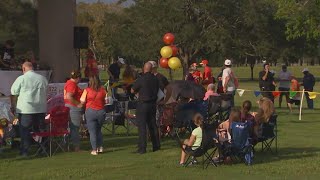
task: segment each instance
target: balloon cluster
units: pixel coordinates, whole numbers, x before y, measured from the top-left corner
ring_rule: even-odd
[[[170,68],[174,70],[175,70],[181,67],[181,63],[180,59],[176,57],[176,56],[178,52],[178,48],[174,45],[173,45],[175,37],[174,36],[172,33],[166,33],[163,37],[163,42],[167,45],[163,47],[162,47],[160,51],[160,53],[162,57],[160,60],[160,66],[163,68]]]

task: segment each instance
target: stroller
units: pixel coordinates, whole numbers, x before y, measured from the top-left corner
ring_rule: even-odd
[[[246,165],[252,165],[253,161],[253,146],[251,142],[251,138],[249,137],[250,125],[248,122],[243,123],[241,122],[233,122],[231,126],[231,137],[232,135],[231,143],[225,144],[220,147],[219,148],[223,157],[230,157],[232,161],[237,161],[245,162]]]

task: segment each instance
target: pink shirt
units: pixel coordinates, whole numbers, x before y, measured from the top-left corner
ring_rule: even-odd
[[[205,95],[204,99],[202,100],[206,100],[211,96],[218,96],[220,95],[210,90],[206,92]]]

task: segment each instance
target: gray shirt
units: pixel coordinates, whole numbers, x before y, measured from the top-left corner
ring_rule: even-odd
[[[279,78],[278,76],[279,80],[279,87],[282,88],[290,88],[291,76],[292,76],[290,72],[289,71],[283,72],[285,71],[280,71],[279,74]]]

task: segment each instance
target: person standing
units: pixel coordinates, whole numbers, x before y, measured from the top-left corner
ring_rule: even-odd
[[[231,107],[234,107],[234,99],[235,91],[238,86],[238,80],[231,68],[232,64],[231,60],[227,59],[226,59],[224,63],[225,67],[222,74],[222,78],[223,92],[230,95],[231,97]]]
[[[87,55],[86,65],[85,70],[85,77],[87,78],[91,76],[98,76],[99,74],[98,65],[96,60],[95,57],[94,52],[93,54],[92,50],[88,50]]]
[[[280,93],[279,102],[279,107],[281,108],[282,101],[282,97],[285,96],[286,100],[287,106],[289,106],[290,102],[289,94],[291,81],[292,74],[288,71],[287,70],[287,66],[285,65],[282,66],[282,71],[279,72],[279,78],[278,76],[279,84],[279,89]]]
[[[190,67],[190,69],[194,70],[193,71],[192,75],[196,84],[199,84],[201,81],[201,73],[197,68],[198,64],[197,66],[197,63],[192,63]]]
[[[273,103],[274,101],[274,97],[272,93],[275,89],[276,83],[275,85],[274,77],[274,73],[270,72],[270,65],[267,63],[266,62],[263,66],[263,71],[260,71],[259,74],[259,84],[262,96],[265,97],[269,98]]]
[[[16,79],[11,88],[11,94],[16,97],[17,95],[17,103],[15,107],[15,99],[12,103],[13,107],[16,111],[20,124],[20,129],[21,143],[20,154],[27,157],[30,144],[32,138],[30,132],[31,127],[33,126],[38,129],[33,130],[38,131],[44,128],[44,122],[46,110],[47,100],[47,89],[48,83],[47,79],[43,76],[34,72],[33,67],[31,62],[25,62],[22,66],[23,75],[20,76]]]
[[[121,68],[125,65],[125,62],[123,58],[118,58],[117,62],[114,63],[110,65],[107,72],[108,72],[109,78],[109,82],[111,86],[114,83],[118,82],[120,78],[120,72]],[[118,88],[114,88],[113,87],[112,92],[113,97],[115,97],[117,89]]]
[[[71,72],[71,78],[65,83],[64,90],[64,98],[65,106],[70,108],[70,120],[69,124],[70,130],[71,140],[74,147],[74,151],[78,152],[80,149],[80,138],[79,131],[82,118],[82,109],[83,105],[81,104],[80,99],[82,92],[82,90],[78,87],[78,83],[80,82],[81,73],[78,71],[75,71]]]
[[[309,109],[313,109],[314,108],[313,99],[310,99],[309,94],[308,92],[314,92],[313,91],[313,90],[315,83],[315,79],[313,75],[309,72],[308,68],[304,68],[302,72],[303,72],[304,75],[302,84],[300,85],[304,86],[305,91],[307,91],[307,92],[305,92],[306,99],[307,101],[307,105]]]
[[[152,75],[152,64],[148,62],[144,64],[144,74],[139,78],[137,80],[134,84],[131,90],[132,93],[138,93],[139,95],[137,108],[136,112],[136,116],[138,121],[138,130],[139,134],[138,147],[137,153],[142,154],[146,153],[147,141],[147,136],[146,127],[148,127],[153,147],[153,151],[156,151],[160,150],[160,141],[156,123],[156,104],[157,96],[159,88],[159,82],[156,76]]]
[[[206,88],[209,84],[214,83],[214,79],[213,79],[211,67],[208,64],[208,60],[204,59],[200,64],[201,65],[204,67],[204,71],[202,75],[202,85]]]
[[[105,119],[105,115],[106,113],[104,109],[106,96],[107,96],[107,92],[101,84],[98,77],[96,76],[90,76],[89,79],[89,87],[85,89],[82,95],[80,100],[82,104],[85,104],[86,109],[85,114],[87,125],[89,131],[90,137],[90,141],[92,148],[91,155],[98,155],[98,153],[103,153],[103,136],[101,130],[103,123]]]
[[[13,65],[14,55],[14,47],[15,43],[11,40],[7,40],[5,43],[4,47],[1,49],[0,50],[1,50],[0,55],[0,67],[9,68],[10,68],[11,65]]]

